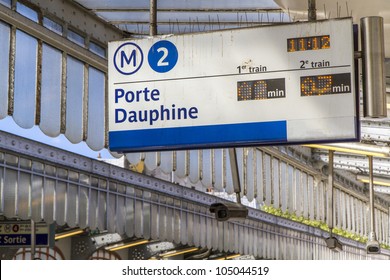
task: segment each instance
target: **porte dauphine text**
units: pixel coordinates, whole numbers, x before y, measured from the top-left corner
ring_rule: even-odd
[[[143,122],[147,123],[151,126],[160,121],[170,121],[192,119],[198,119],[199,109],[196,107],[180,107],[175,104],[169,105],[158,105],[155,107],[151,106],[147,106],[148,108],[153,107],[152,109],[132,110],[127,110],[124,108],[115,108],[115,123],[134,123]],[[126,105],[138,103],[158,103],[160,100],[160,91],[157,89],[150,89],[147,87],[142,88],[144,89],[132,90],[127,91],[121,88],[116,88],[115,91],[114,100],[115,104],[126,104]]]

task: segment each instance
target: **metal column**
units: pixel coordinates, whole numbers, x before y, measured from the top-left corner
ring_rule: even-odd
[[[374,188],[373,167],[373,158],[372,156],[368,156],[369,164],[369,197],[370,219],[370,230],[368,235],[368,239],[366,248],[368,253],[372,254],[376,254],[380,252],[380,245],[378,241],[377,241],[375,229],[375,217],[374,196]]]
[[[334,157],[334,151],[330,150],[328,151],[329,157],[328,170],[328,178],[327,197],[328,201],[327,206],[327,215],[328,219],[327,222],[331,235],[334,225],[334,214],[333,216],[334,210],[334,190],[333,185],[334,187],[334,169],[333,165]]]
[[[361,19],[362,53],[363,51],[363,85],[364,113],[364,117],[383,118],[387,116],[386,100],[385,65],[384,64],[385,55],[384,44],[384,32],[383,17],[366,17]]]

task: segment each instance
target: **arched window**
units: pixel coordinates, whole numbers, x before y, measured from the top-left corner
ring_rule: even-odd
[[[34,258],[38,260],[65,260],[64,256],[60,250],[56,247],[52,248],[37,248],[35,254]],[[22,248],[18,250],[13,259],[16,260],[31,260],[31,249],[29,248]]]
[[[121,260],[121,258],[118,254],[114,252],[110,252],[102,249],[95,251],[89,259],[92,260]]]

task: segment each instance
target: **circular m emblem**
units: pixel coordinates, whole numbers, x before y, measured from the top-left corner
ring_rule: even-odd
[[[131,42],[127,42],[118,47],[118,48],[115,52],[113,58],[114,65],[118,72],[124,75],[130,75],[135,73],[139,70],[143,63],[143,53],[141,49],[137,44]]]

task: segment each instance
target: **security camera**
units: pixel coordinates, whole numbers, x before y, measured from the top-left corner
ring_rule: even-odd
[[[230,202],[226,202],[222,203],[215,203],[211,205],[209,209],[211,213],[215,213],[215,216],[218,221],[225,221],[234,219],[235,220],[241,220],[246,218],[248,214],[248,210],[244,205],[236,203]]]
[[[368,241],[366,245],[366,250],[368,254],[379,254],[380,252],[380,245],[378,241],[374,240],[375,241]]]
[[[380,245],[376,238],[376,236],[375,232],[370,232],[368,236],[368,240],[366,246],[366,247],[367,254],[379,254],[380,252]]]
[[[342,244],[336,238],[331,236],[331,237],[326,238],[325,241],[328,248],[336,252],[341,252],[342,250]]]

